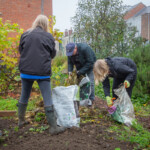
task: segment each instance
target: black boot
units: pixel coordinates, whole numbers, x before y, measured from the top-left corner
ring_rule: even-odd
[[[55,112],[53,106],[48,106],[50,107],[45,107],[45,111],[47,120],[49,125],[50,125],[50,134],[53,135],[60,133],[65,131],[65,127],[61,127],[57,126],[57,120]]]
[[[21,128],[26,124],[30,123],[27,121],[25,121],[25,116],[27,105],[27,104],[18,103],[17,105],[18,107],[18,119],[19,117],[18,123],[18,127]]]

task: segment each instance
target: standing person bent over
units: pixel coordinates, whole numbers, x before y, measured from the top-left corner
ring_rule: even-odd
[[[44,107],[48,123],[50,126],[50,133],[52,134],[56,134],[64,131],[65,130],[63,127],[59,127],[57,126],[56,117],[55,113],[51,96],[50,75],[51,77],[51,62],[54,57],[55,57],[56,53],[55,46],[55,42],[53,36],[48,32],[49,30],[49,22],[47,17],[43,15],[39,15],[35,20],[31,29],[26,32],[22,34],[19,47],[20,57],[19,67],[22,84],[22,88],[21,95],[18,105],[18,114],[19,120],[18,124],[20,128],[21,127],[25,124],[26,124],[25,118],[25,114],[32,87],[34,81],[37,81],[44,100]]]
[[[100,80],[102,82],[104,91],[106,98],[108,106],[111,106],[112,104],[112,100],[116,99],[117,97],[114,92],[114,89],[118,88],[121,83],[124,83],[124,85],[129,96],[131,98],[133,88],[136,80],[137,70],[136,64],[130,59],[128,58],[119,57],[109,58],[109,57],[105,59],[101,59],[97,60],[94,66],[94,70],[95,80],[97,84]],[[112,77],[113,79],[113,86],[112,88],[113,98],[110,97],[110,86],[109,77]]]
[[[85,43],[76,43],[78,44],[72,43],[70,43],[66,45],[66,54],[68,57],[68,68],[69,76],[71,76],[73,69],[74,65],[75,65],[77,72],[77,78],[80,78],[81,75],[86,75],[89,77],[91,84],[91,94],[89,98],[92,102],[92,104],[95,98],[94,81],[93,67],[96,60],[96,57],[94,52],[91,48],[90,46],[89,46]]]

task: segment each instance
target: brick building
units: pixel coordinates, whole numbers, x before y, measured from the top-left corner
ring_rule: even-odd
[[[37,15],[42,14],[43,14],[49,17],[51,14],[51,17],[53,13],[52,10],[52,0],[0,0],[0,18],[3,18],[3,21],[9,20],[13,23],[18,23],[22,29],[23,28],[26,32],[27,29],[31,27],[32,23],[35,19]]]
[[[136,5],[131,7],[127,12],[125,16],[124,17],[125,20],[128,24],[132,24],[131,25],[136,27],[138,31],[137,34],[137,36],[140,36],[147,40],[150,40],[150,6],[148,6],[148,7],[143,4],[144,3],[140,3]]]

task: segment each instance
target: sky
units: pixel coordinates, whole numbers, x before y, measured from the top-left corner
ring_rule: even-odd
[[[56,25],[53,27],[58,29],[62,32],[66,31],[65,30],[65,29],[69,29],[68,30],[72,28],[71,17],[75,16],[75,14],[77,7],[78,0],[53,0],[53,15],[56,16]],[[121,0],[124,2],[122,3],[126,5],[130,5],[132,6],[141,2],[147,6],[150,6],[150,0]]]

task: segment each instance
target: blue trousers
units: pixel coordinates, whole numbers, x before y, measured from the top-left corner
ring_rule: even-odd
[[[53,105],[52,100],[51,94],[51,90],[50,79],[39,79],[37,80],[36,80],[40,88],[40,92],[41,91],[44,102],[44,107],[47,107]],[[21,96],[19,102],[25,104],[29,103],[28,102],[28,98],[29,99],[32,88],[32,86],[35,80],[31,79],[22,79],[22,87]]]

